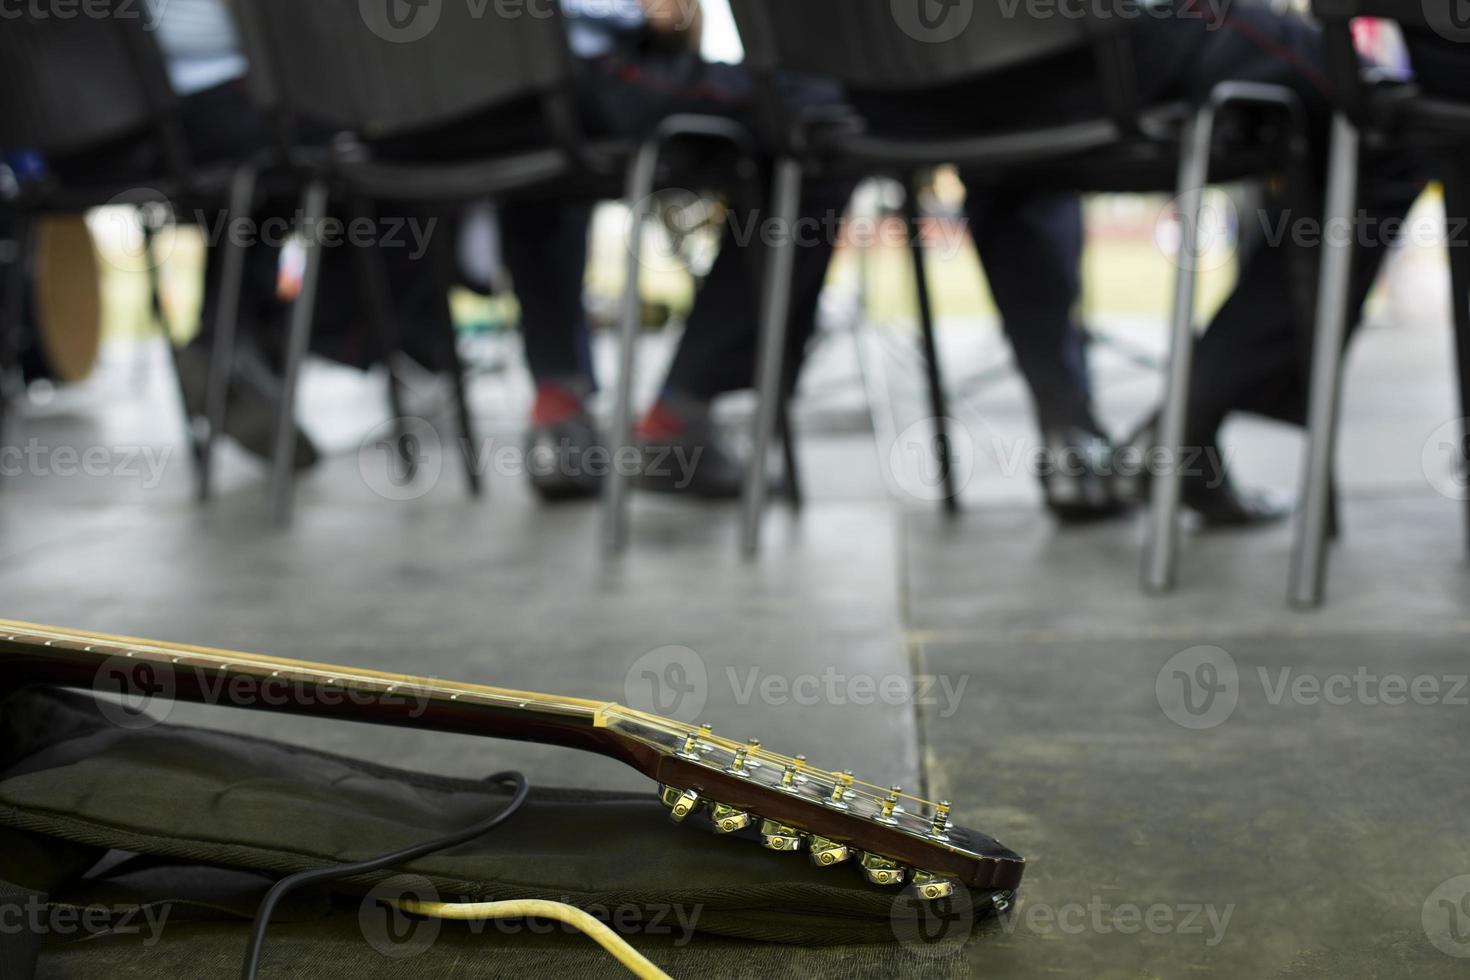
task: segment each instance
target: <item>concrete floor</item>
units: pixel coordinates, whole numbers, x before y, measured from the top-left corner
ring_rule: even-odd
[[[30,406],[12,438],[48,461],[0,487],[0,611],[8,617],[652,705],[644,671],[676,659],[703,679],[685,710],[722,732],[956,801],[956,814],[1030,856],[1029,883],[1019,910],[969,944],[974,974],[983,976],[1210,977],[1464,976],[1470,951],[1470,794],[1458,756],[1470,731],[1470,689],[1452,690],[1469,669],[1470,594],[1460,505],[1439,491],[1452,476],[1430,435],[1456,417],[1444,358],[1445,326],[1431,318],[1367,331],[1354,356],[1342,466],[1348,532],[1335,558],[1331,607],[1307,616],[1285,609],[1287,531],[1186,539],[1182,587],[1174,598],[1144,599],[1135,588],[1141,527],[1134,521],[1063,533],[1040,515],[1031,478],[1005,472],[1003,451],[1030,438],[1024,403],[1013,379],[988,387],[956,410],[976,446],[963,516],[949,522],[903,489],[923,488],[889,447],[920,416],[900,337],[864,341],[868,394],[882,394],[876,426],[869,424],[854,345],[839,335],[820,354],[803,415],[810,504],[800,515],[776,510],[758,563],[736,559],[736,509],[639,499],[632,551],[613,565],[597,560],[597,509],[537,507],[513,473],[493,475],[488,500],[468,502],[450,461],[433,488],[407,502],[376,496],[362,436],[384,417],[376,381],[317,367],[309,375],[304,412],[331,458],[302,485],[297,523],[286,533],[264,525],[258,469],[233,451],[224,459],[222,497],[206,509],[192,504],[176,414],[157,351],[113,348],[94,382]],[[172,716],[459,776],[523,766],[540,784],[648,788],[621,766],[570,752],[183,708]],[[1290,488],[1300,442],[1292,433],[1248,422],[1230,432],[1242,479]],[[1157,381],[1104,350],[1097,355],[1101,399],[1119,428],[1148,408]],[[486,438],[514,447],[524,384],[486,378],[473,393]],[[994,330],[950,323],[943,338],[955,373],[1003,358]],[[1181,704],[1180,678],[1223,678],[1234,711],[1210,709],[1207,728]],[[930,697],[871,703],[849,680],[936,676]],[[119,473],[62,476],[57,447],[106,447]],[[1440,692],[1426,703],[1382,704],[1380,680],[1432,678]],[[771,677],[825,679],[816,700],[760,694]],[[171,453],[157,482],[122,465],[132,449]],[[1339,704],[1310,694],[1311,684],[1370,676]],[[1158,347],[1153,324],[1104,324],[1143,346]],[[933,965],[915,950],[912,973]]]

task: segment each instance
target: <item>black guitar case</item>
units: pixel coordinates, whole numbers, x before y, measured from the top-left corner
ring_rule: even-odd
[[[412,773],[257,739],[166,725],[131,731],[113,726],[86,695],[27,687],[0,697],[0,979],[217,977],[237,974],[254,908],[271,882],[289,873],[360,860],[450,834],[494,814],[509,794],[500,786]],[[691,827],[674,827],[652,796],[535,788],[525,808],[493,833],[452,853],[423,858],[407,868],[293,896],[282,906],[271,930],[262,977],[564,977],[629,975],[591,941],[555,923],[518,921],[469,925],[407,918],[379,900],[403,897],[456,902],[544,898],[574,904],[604,920],[672,976],[765,977],[963,975],[979,921],[996,913],[997,895],[963,892],[947,902],[927,905],[845,874]]]

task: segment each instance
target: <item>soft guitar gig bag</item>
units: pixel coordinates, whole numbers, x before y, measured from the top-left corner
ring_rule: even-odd
[[[509,796],[504,787],[402,771],[262,740],[163,724],[132,731],[111,725],[90,697],[46,688],[25,688],[0,695],[0,980],[60,977],[215,977],[238,972],[249,921],[268,884],[286,874],[355,861],[448,835],[492,815]],[[662,967],[675,975],[764,976],[955,974],[965,967],[963,943],[1003,897],[963,890],[949,902],[926,905],[844,874],[761,849],[756,843],[672,825],[653,796],[534,788],[525,808],[493,833],[463,848],[418,860],[408,868],[298,894],[281,907],[267,943],[265,975],[325,977],[616,976],[622,969],[588,940],[551,923],[450,923],[406,918],[378,902],[382,898],[473,902],[537,898],[568,902],[600,917]]]

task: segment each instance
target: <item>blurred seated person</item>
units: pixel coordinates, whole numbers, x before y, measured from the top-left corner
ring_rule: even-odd
[[[586,497],[599,493],[602,480],[579,463],[587,448],[604,445],[585,403],[595,389],[582,296],[591,208],[582,202],[507,202],[500,210],[505,259],[521,305],[527,359],[537,386],[528,458],[557,461],[530,473],[534,487],[546,499]],[[562,0],[571,47],[578,60],[585,126],[596,135],[637,138],[650,133],[666,116],[686,112],[723,115],[747,122],[753,114],[753,83],[743,67],[703,60],[699,54],[703,12],[697,0]],[[719,499],[740,495],[743,466],[718,437],[709,413],[710,400],[722,392],[751,385],[757,301],[750,255],[728,228],[718,258],[698,295],[657,405],[638,423],[638,438],[643,445],[678,451],[692,466],[667,466],[644,472],[639,481],[644,488]],[[834,243],[824,237],[798,254],[791,317],[796,324],[812,323]],[[847,180],[810,180],[804,190],[803,217],[826,221],[839,220],[854,186]],[[825,82],[793,79],[786,85],[785,97],[802,106],[838,103],[841,90]],[[803,338],[811,331],[799,328],[793,334]]]
[[[1110,451],[1092,409],[1083,337],[1073,318],[1080,292],[1081,211],[1075,194],[994,194],[976,192],[968,203],[976,239],[1048,445],[1090,452]],[[561,465],[531,472],[534,487],[549,500],[596,494],[601,482],[576,464],[576,455],[602,442],[585,403],[595,387],[581,289],[591,208],[579,203],[537,202],[508,204],[500,211],[505,254],[520,299],[527,359],[538,388],[530,435],[533,459],[557,459]],[[697,54],[699,7],[693,0],[632,0],[620,5],[563,0],[574,50],[583,60],[592,121],[624,134],[646,132],[661,119],[676,112],[720,113],[744,120],[751,114],[752,82],[744,67],[703,61]],[[701,290],[657,402],[636,428],[647,457],[697,459],[695,473],[643,474],[638,484],[646,489],[721,498],[740,495],[743,465],[719,439],[709,409],[716,396],[753,386],[759,311],[749,258],[729,232]],[[814,328],[816,309],[834,244],[826,234],[798,248],[788,361],[793,379]],[[1049,506],[1063,519],[1082,520],[1116,514],[1124,508],[1109,478],[1100,473],[1053,474],[1043,480]],[[851,184],[816,181],[804,191],[804,217],[819,219],[821,228],[837,228]],[[836,102],[841,94],[835,86],[788,82],[786,96],[800,102]],[[730,226],[749,227],[747,214],[736,214]]]
[[[1223,422],[1235,412],[1250,412],[1299,426],[1305,424],[1309,342],[1297,312],[1302,309],[1285,250],[1294,246],[1289,235],[1284,244],[1260,246],[1245,257],[1237,285],[1197,345],[1185,447],[1210,463],[1182,473],[1184,501],[1208,527],[1237,527],[1277,520],[1290,513],[1285,503],[1266,495],[1240,491],[1230,478],[1218,441]],[[1260,0],[1241,0],[1222,8],[1192,0],[1167,0],[1150,15],[1129,20],[1140,95],[1146,103],[1203,102],[1218,82],[1237,80],[1277,84],[1290,88],[1303,102],[1318,172],[1323,174],[1332,108],[1325,80],[1325,54],[1320,29],[1295,13],[1280,13]],[[1015,128],[1039,119],[1093,118],[1102,113],[1092,52],[1079,50],[966,83],[905,95],[852,92],[853,100],[877,129],[917,136],[990,127]],[[1367,154],[1359,214],[1367,228],[1381,230],[1404,216],[1423,187],[1417,164],[1393,148]],[[1353,284],[1353,309],[1361,308],[1393,239],[1386,234],[1363,236]],[[1136,449],[1146,453],[1157,442],[1154,427],[1145,427]]]
[[[271,143],[269,128],[248,97],[244,81],[248,68],[226,0],[170,0],[149,9],[171,84],[179,99],[178,117],[192,162],[197,166],[227,163],[249,157]],[[270,454],[281,387],[274,363],[284,305],[278,295],[279,248],[256,244],[248,249],[235,361],[229,387],[227,433],[248,450],[263,457]],[[222,274],[217,235],[223,233],[223,210],[200,214],[206,239],[205,276],[200,335],[179,353],[186,407],[195,415],[203,415],[211,333],[218,309]],[[120,174],[135,172],[142,176],[158,172],[163,162],[142,156],[144,146],[132,139],[80,156],[47,160],[48,167],[68,182],[116,181]],[[314,463],[318,455],[305,433],[297,431],[297,466],[306,467]],[[289,219],[295,201],[274,201],[254,216],[259,223],[270,213]]]

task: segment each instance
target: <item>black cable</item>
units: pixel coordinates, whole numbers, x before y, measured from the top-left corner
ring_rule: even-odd
[[[413,846],[406,849],[356,863],[306,871],[282,879],[266,895],[257,909],[241,974],[242,980],[256,980],[266,936],[274,910],[286,895],[308,885],[380,871],[473,841],[494,829],[518,812],[529,795],[529,783],[523,774],[516,772],[503,772],[490,777],[487,782],[513,784],[514,791],[508,804],[494,816],[451,836]]]

